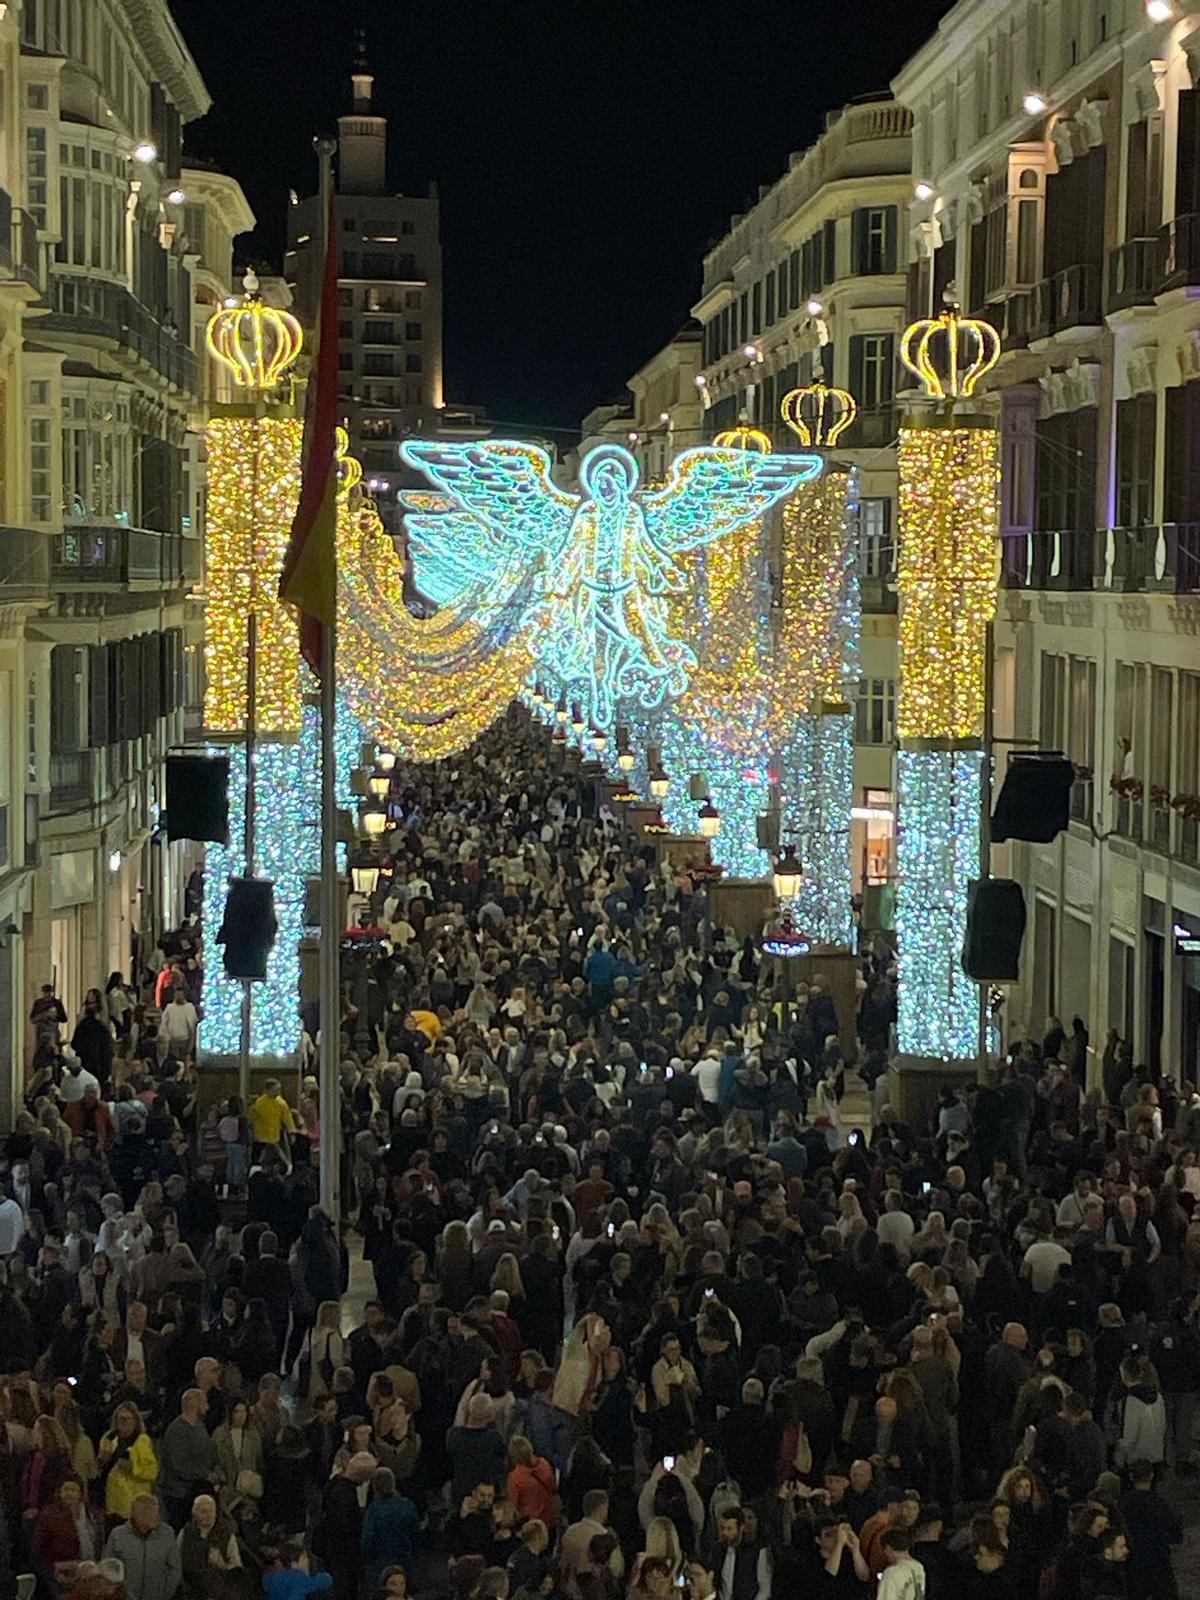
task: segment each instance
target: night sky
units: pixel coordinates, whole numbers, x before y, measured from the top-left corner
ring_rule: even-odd
[[[241,181],[260,223],[239,257],[279,270],[289,186],[308,194],[315,186],[314,132],[331,132],[348,103],[356,27],[364,29],[378,108],[391,119],[392,183],[419,193],[436,179],[442,200],[447,399],[483,405],[495,421],[575,429],[590,406],[620,397],[625,380],[684,323],[699,292],[702,254],[758,191],[820,132],[824,111],[885,85],[948,8],[948,0],[891,0],[859,7],[791,0],[732,5],[700,0],[169,0],[215,104],[186,134],[187,154],[211,159]]]

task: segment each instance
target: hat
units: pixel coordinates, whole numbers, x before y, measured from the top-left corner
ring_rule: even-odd
[[[478,1392],[469,1399],[467,1410],[467,1421],[469,1425],[486,1425],[492,1421],[494,1414],[494,1405],[491,1397],[482,1392]]]

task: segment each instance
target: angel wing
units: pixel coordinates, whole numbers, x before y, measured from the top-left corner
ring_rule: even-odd
[[[506,589],[507,560],[505,546],[480,519],[455,509],[449,496],[423,491],[400,491],[400,501],[408,509],[404,522],[414,579],[423,594],[439,606],[460,606],[479,587]],[[515,555],[512,563],[520,571]]]
[[[550,476],[551,459],[537,446],[498,441],[451,444],[411,439],[400,446],[402,459],[420,470],[451,502],[450,514],[437,513],[437,552],[453,558],[461,568],[477,568],[481,553],[493,567],[519,558],[527,567],[531,560],[554,560],[565,545],[580,501],[556,487]],[[430,549],[432,529],[426,525],[421,534]]]
[[[804,482],[816,477],[822,469],[822,457],[817,453],[775,454],[702,446],[682,452],[676,457],[664,488],[638,495],[648,536],[657,549],[668,554],[708,543],[753,521]]]

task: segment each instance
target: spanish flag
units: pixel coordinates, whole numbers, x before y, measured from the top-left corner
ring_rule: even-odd
[[[279,599],[298,608],[302,656],[320,678],[325,630],[334,628],[336,617],[336,555],[337,495],[336,444],[339,374],[338,311],[338,246],[334,206],[331,199],[317,337],[317,357],[309,383],[300,496],[281,575]]]

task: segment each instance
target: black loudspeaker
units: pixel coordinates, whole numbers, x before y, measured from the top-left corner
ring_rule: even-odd
[[[1026,923],[1026,911],[1023,893],[1018,882],[1004,879],[972,880],[968,887],[967,923],[962,956],[963,969],[970,978],[979,981],[1015,981],[1019,976],[1019,960]]]
[[[1045,756],[1037,754],[1012,756],[992,815],[991,832],[993,842],[1001,843],[1011,839],[1047,844],[1068,827],[1070,791],[1075,778],[1074,764],[1059,755]]]
[[[176,755],[166,757],[166,820],[168,840],[188,839],[229,844],[228,803],[229,759],[224,755]]]
[[[268,958],[275,940],[277,925],[273,904],[273,882],[265,879],[235,877],[230,880],[223,922],[216,936],[217,943],[224,945],[224,965],[227,975],[233,978],[261,981],[266,979]]]

